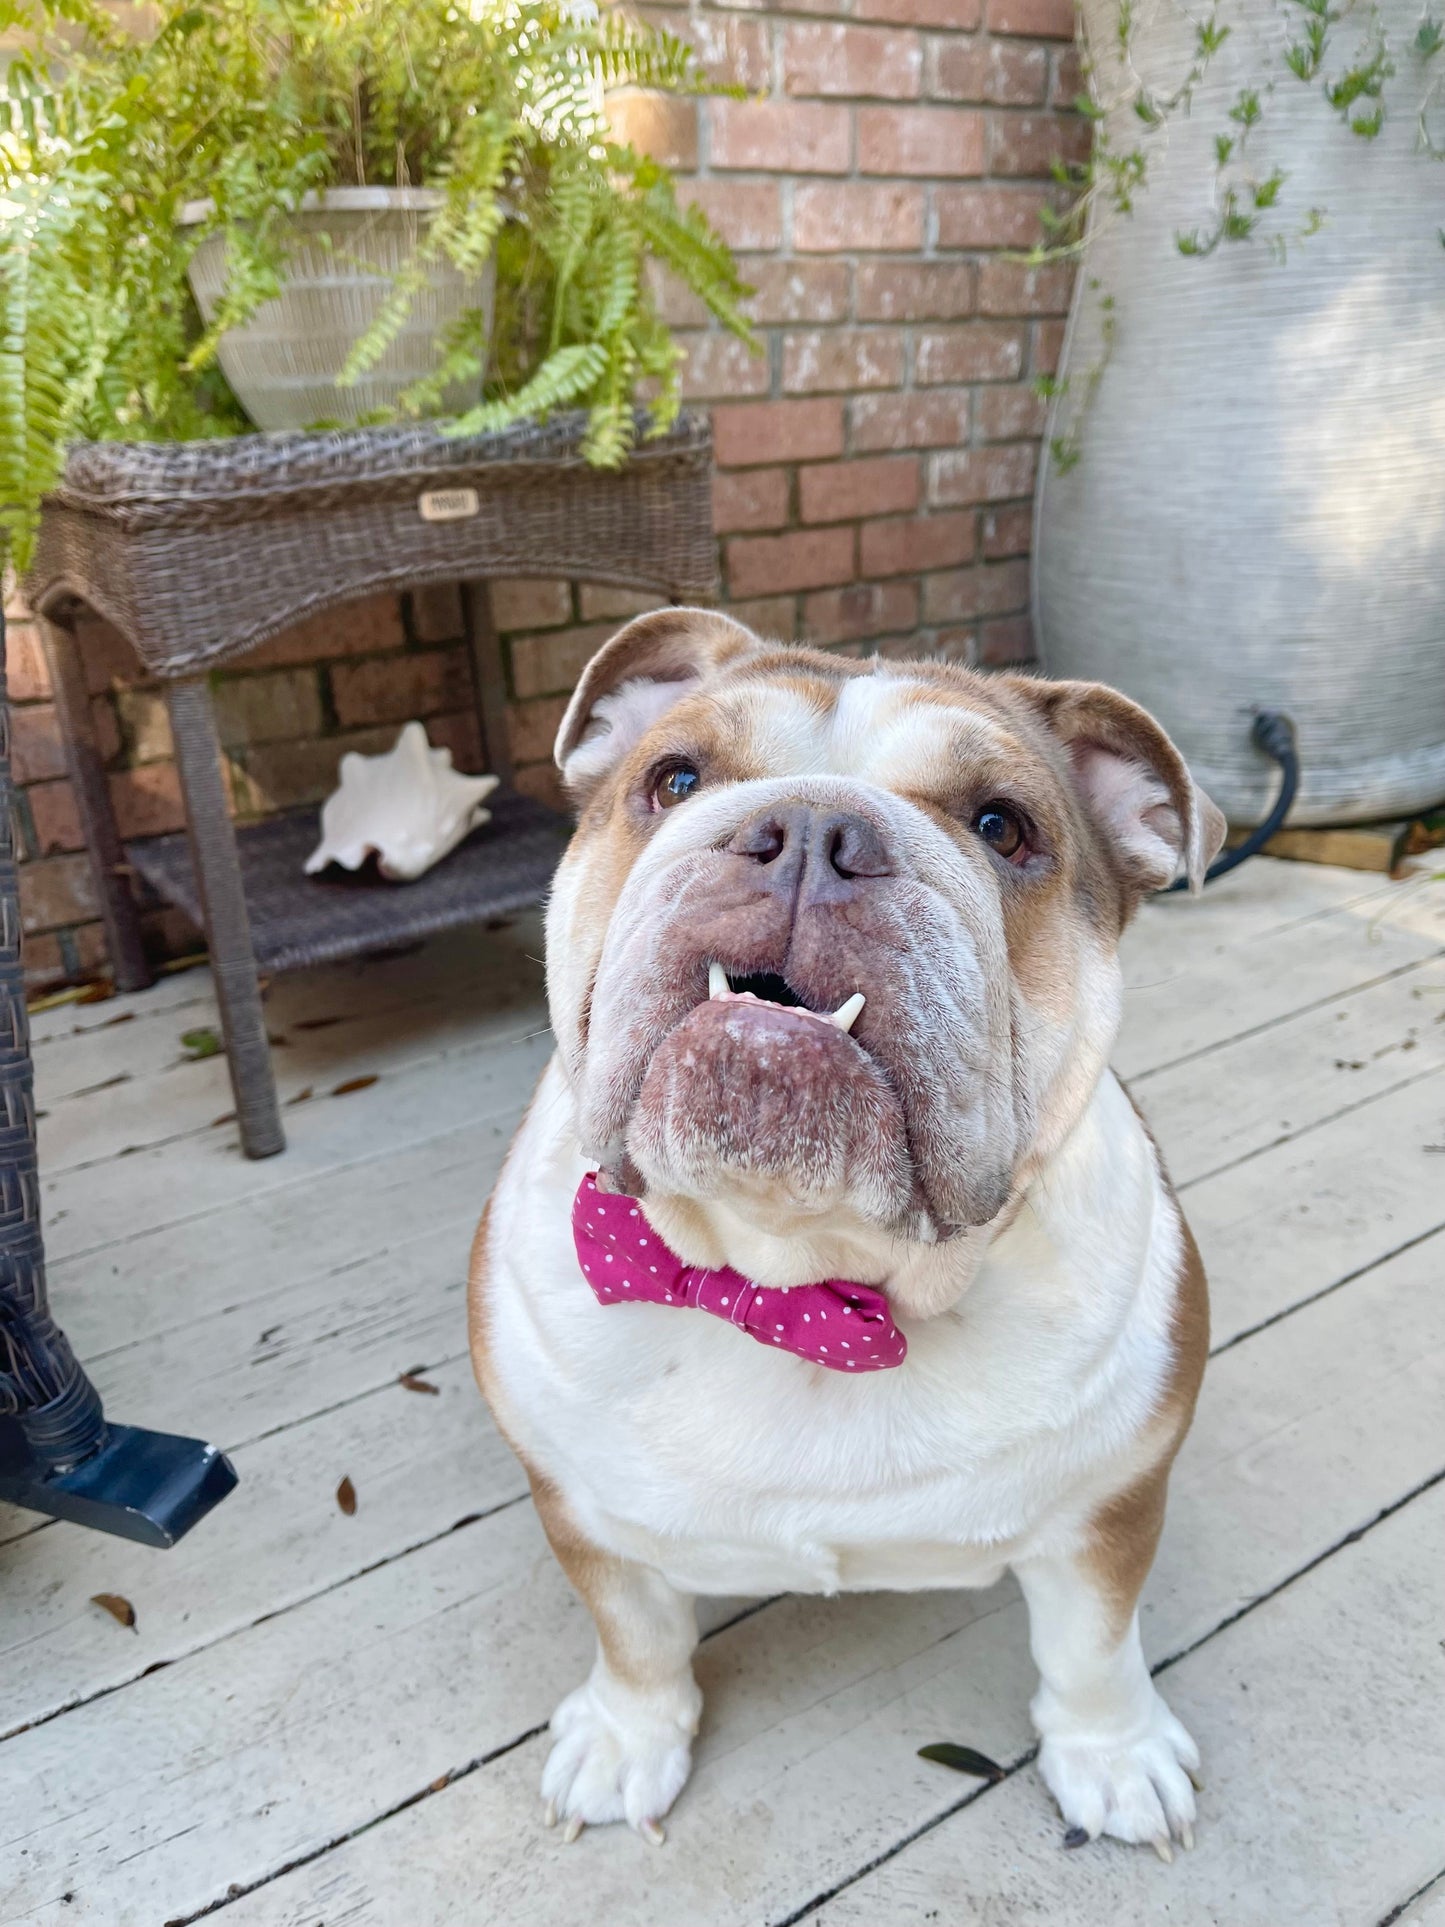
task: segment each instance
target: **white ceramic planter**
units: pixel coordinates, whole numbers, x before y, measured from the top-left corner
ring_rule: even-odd
[[[442,329],[467,309],[481,309],[490,334],[494,286],[493,263],[478,277],[464,276],[447,262],[435,264],[403,327],[376,366],[347,388],[335,383],[354,344],[372,323],[443,196],[433,189],[338,188],[306,196],[294,220],[286,284],[279,298],[264,303],[247,323],[228,331],[218,346],[219,365],[248,415],[262,429],[300,429],[321,421],[355,422],[391,406],[409,385],[435,370]],[[224,236],[208,236],[191,258],[188,277],[203,317],[209,322],[228,285]],[[441,413],[459,413],[479,399],[480,382],[448,387]],[[208,203],[188,205],[182,219],[194,223],[207,217]]]
[[[1416,113],[1429,79],[1411,45],[1422,15],[1418,0],[1388,0],[1334,24],[1324,70],[1334,78],[1377,21],[1396,64],[1384,131],[1372,142],[1351,134],[1313,84],[1296,81],[1282,55],[1305,15],[1267,0],[1222,0],[1217,18],[1232,29],[1191,104],[1150,144],[1150,179],[1131,216],[1098,221],[1078,283],[1062,370],[1073,384],[1055,414],[1066,421],[1101,354],[1101,298],[1113,295],[1116,339],[1081,429],[1079,462],[1063,474],[1044,456],[1035,518],[1035,612],[1040,651],[1051,674],[1109,680],[1161,715],[1203,785],[1235,823],[1258,821],[1275,787],[1273,767],[1249,745],[1249,721],[1260,707],[1287,709],[1298,725],[1303,780],[1293,822],[1326,823],[1402,814],[1445,797],[1445,246],[1445,169],[1416,150]],[[1215,132],[1232,132],[1227,110],[1245,85],[1269,90],[1247,151],[1250,173],[1286,172],[1276,227],[1296,228],[1312,205],[1327,210],[1326,226],[1279,263],[1260,244],[1225,244],[1203,261],[1179,254],[1175,232],[1208,228]],[[1144,80],[1162,96],[1188,71],[1195,27],[1174,0],[1158,0],[1142,13],[1133,58]],[[1109,62],[1119,0],[1083,0],[1087,34],[1101,50],[1101,99],[1120,81]],[[1115,110],[1117,145],[1130,148],[1140,132],[1130,105]]]

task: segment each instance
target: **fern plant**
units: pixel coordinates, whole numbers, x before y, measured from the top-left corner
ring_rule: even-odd
[[[560,0],[160,0],[150,32],[130,33],[99,0],[0,0],[0,31],[17,47],[0,82],[0,541],[23,567],[43,494],[56,481],[72,438],[176,439],[243,432],[248,425],[216,366],[217,341],[279,291],[286,269],[289,219],[307,192],[338,185],[431,186],[445,197],[374,323],[353,348],[343,380],[354,379],[384,355],[438,259],[473,274],[494,254],[498,288],[490,343],[475,313],[450,329],[436,373],[401,397],[402,416],[434,414],[446,383],[486,372],[481,403],[451,426],[470,433],[567,406],[588,410],[588,458],[613,465],[629,450],[639,397],[648,400],[651,432],[664,431],[679,410],[681,352],[657,311],[651,266],[676,275],[724,327],[749,339],[736,263],[698,209],[680,206],[668,171],[608,135],[604,92],[623,85],[686,94],[709,87],[687,46],[661,30]],[[203,327],[190,295],[186,266],[198,246],[217,231],[227,240],[228,287],[220,308]],[[204,221],[182,226],[181,210],[196,200],[209,205]]]

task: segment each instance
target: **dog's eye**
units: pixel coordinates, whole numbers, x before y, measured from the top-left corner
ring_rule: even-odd
[[[694,794],[701,784],[700,772],[692,765],[685,762],[678,762],[665,767],[654,782],[651,797],[653,810],[665,810],[674,807]]]
[[[996,801],[989,801],[979,810],[973,820],[973,829],[996,853],[1008,860],[1026,851],[1026,832],[1021,817],[1009,805]]]

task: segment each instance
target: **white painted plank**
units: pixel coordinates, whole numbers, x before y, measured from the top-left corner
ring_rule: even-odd
[[[81,1355],[98,1363],[120,1348],[148,1343],[157,1335],[233,1314],[280,1287],[303,1288],[317,1279],[402,1248],[422,1231],[479,1214],[529,1090],[480,1127],[472,1122],[392,1153],[380,1142],[377,1156],[272,1188],[258,1174],[258,1195],[155,1228],[103,1250],[61,1259],[50,1267],[52,1303]]]
[[[1216,1176],[1183,1188],[1182,1200],[1210,1278],[1214,1341],[1217,1346],[1437,1229],[1445,1220],[1445,1154],[1429,1147],[1445,1144],[1445,1076],[1437,1072]]]
[[[217,1130],[52,1177],[42,1176],[47,1245],[52,1260],[112,1247],[116,1241],[196,1217],[236,1201],[313,1183],[323,1174],[350,1164],[376,1163],[466,1123],[480,1129],[514,1111],[517,1088],[534,1083],[550,1052],[550,1037],[532,1036],[383,1076],[376,1085],[342,1096],[321,1097],[283,1113],[289,1143],[285,1154],[256,1165],[239,1155],[233,1129]]]
[[[399,1754],[428,1781],[512,1742],[535,1696],[534,1657],[545,1649],[584,1669],[593,1643],[590,1623],[565,1587],[551,1582],[552,1561],[531,1508],[518,1505],[424,1547],[398,1567],[384,1567],[126,1691],[9,1741],[0,1762],[28,1781],[18,1807],[0,1809],[0,1852],[20,1873],[5,1920],[44,1917],[58,1893],[74,1893],[63,1918],[144,1927],[189,1905],[167,1876],[183,1862],[215,1894],[202,1868],[248,1863],[258,1852],[304,1852],[316,1813],[374,1794],[395,1781]],[[700,1619],[714,1625],[735,1613],[741,1602],[714,1601]],[[177,1800],[190,1814],[179,1834],[171,1832]]]
[[[1388,919],[1374,923],[1375,907],[1349,906],[1217,949],[1192,940],[1189,925],[1167,926],[1171,941],[1167,947],[1146,947],[1127,934],[1122,952],[1125,980],[1124,1027],[1114,1061],[1125,1078],[1177,1061],[1321,1001],[1385,977],[1389,972],[1445,949],[1445,884],[1405,898],[1391,899]]]
[[[32,1011],[29,1018],[32,1048],[36,1056],[56,1043],[65,1041],[96,1026],[110,1016],[126,1011],[175,1009],[194,999],[210,997],[214,1005],[209,969],[201,966],[168,972],[144,991],[116,995],[90,1005],[72,1001],[45,1011]]]
[[[1445,1871],[1441,1871],[1427,1889],[1381,1927],[1410,1927],[1445,1927]]]
[[[1437,1872],[1445,1853],[1445,1670],[1440,1665],[1439,1634],[1445,1611],[1445,1487],[1435,1487],[1172,1669],[1166,1686],[1175,1707],[1200,1740],[1210,1781],[1201,1801],[1200,1845],[1166,1869],[1145,1854],[1106,1846],[1067,1856],[1059,1848],[1059,1823],[1034,1775],[1021,1774],[964,1810],[814,1915],[819,1927],[905,1927],[938,1919],[987,1919],[996,1911],[1018,1927],[1071,1927],[1160,1917],[1241,1927],[1370,1927]]]
[[[345,1026],[363,1020],[371,1013],[453,995],[460,986],[507,991],[513,983],[541,984],[541,914],[527,911],[504,926],[449,931],[405,949],[289,973],[268,980],[263,993],[270,1030],[288,1035],[294,1025],[315,1025],[337,1017]],[[139,1076],[161,1071],[175,1056],[180,1031],[218,1019],[210,971],[199,969],[94,1007],[81,1007],[65,1017],[69,1027],[34,1043],[38,1098],[50,1104],[73,1087],[123,1072]],[[187,986],[191,994],[178,1002],[175,985]]]
[[[524,1506],[394,1563],[10,1743],[0,1756],[22,1786],[14,1837],[38,1842],[21,1918],[53,1919],[42,1904],[62,1880],[76,1895],[67,1920],[147,1921],[146,1900],[180,1916],[354,1830],[537,1724],[586,1665],[591,1637]],[[781,1601],[705,1645],[701,1670],[711,1698],[696,1780],[678,1809],[665,1862],[639,1861],[636,1841],[602,1834],[566,1857],[536,1825],[537,1743],[475,1773],[283,1880],[236,1915],[237,1921],[369,1921],[626,1919],[630,1927],[777,1917],[945,1808],[957,1787],[913,1756],[944,1729],[1007,1759],[1026,1747],[1029,1671],[1022,1615],[1011,1587],[984,1595],[931,1594]],[[1177,1651],[1445,1463],[1445,1317],[1436,1252],[1413,1253],[1217,1361],[1182,1467],[1145,1635],[1154,1653]],[[499,1587],[485,1613],[448,1611],[481,1566]],[[97,1762],[60,1815],[56,1797],[75,1755]]]
[[[339,985],[319,999],[310,984],[305,1000],[285,997],[286,978],[267,1000],[266,1013],[279,1098],[284,1107],[308,1092],[321,1095],[352,1077],[386,1075],[527,1036],[547,1027],[541,968],[518,948],[492,936],[479,963],[453,948],[430,959],[434,967],[425,977],[413,970],[412,985],[358,980],[342,998]],[[192,1059],[180,1041],[198,1021],[193,1010],[163,1031],[151,1024],[143,1042],[156,1061],[143,1068],[112,1068],[129,1045],[129,1025],[111,1034],[112,1047],[93,1073],[71,1064],[69,1078],[83,1081],[73,1095],[48,1095],[43,1073],[37,1084],[37,1101],[45,1112],[40,1128],[41,1167],[51,1175],[209,1128],[231,1112],[233,1100],[224,1054]]]
[[[1274,859],[1255,859],[1207,887],[1197,899],[1179,891],[1150,898],[1141,907],[1130,932],[1130,941],[1149,940],[1151,930],[1171,931],[1181,925],[1199,933],[1199,939],[1213,947],[1270,933],[1310,918],[1324,916],[1346,906],[1386,902],[1399,893],[1397,884],[1334,866],[1307,866]]]
[[[1204,1056],[1135,1077],[1129,1086],[1164,1150],[1175,1182],[1184,1185],[1316,1126],[1320,1121],[1381,1096],[1445,1062],[1445,963],[1431,959],[1388,981],[1341,996],[1323,1007],[1284,1019],[1259,1034],[1221,1045]]]
[[[303,1283],[277,1282],[265,1294],[198,1323],[187,1324],[111,1354],[89,1368],[110,1412],[144,1415],[147,1425],[194,1436],[199,1432],[228,1451],[380,1387],[415,1366],[432,1367],[458,1360],[466,1351],[465,1295],[468,1252],[476,1221],[475,1203],[462,1192],[435,1230],[366,1259],[313,1276]]]
[[[56,1525],[0,1547],[0,1733],[136,1677],[149,1666],[181,1657],[353,1577],[356,1573],[448,1531],[462,1518],[516,1500],[527,1488],[520,1468],[491,1425],[464,1360],[427,1375],[441,1389],[435,1398],[394,1385],[237,1451],[238,1486],[220,1508],[167,1554],[68,1525]],[[137,1608],[137,1628],[131,1633],[87,1602],[98,1592],[118,1592]],[[343,1514],[334,1495],[342,1477],[351,1477],[358,1500],[354,1517]],[[8,1752],[0,1747],[0,1775]]]

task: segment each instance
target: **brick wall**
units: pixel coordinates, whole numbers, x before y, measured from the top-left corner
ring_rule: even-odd
[[[694,4],[645,11],[694,43],[710,73],[746,87],[748,98],[683,103],[634,94],[613,102],[619,131],[669,163],[740,255],[764,352],[709,330],[685,293],[664,283],[659,294],[687,349],[686,394],[712,410],[717,452],[715,499],[723,601],[763,632],[849,650],[931,651],[990,666],[1030,657],[1026,557],[1042,412],[1032,381],[1055,366],[1069,289],[1066,271],[1025,269],[1006,256],[1034,241],[1055,155],[1080,153],[1087,129],[1067,108],[1079,90],[1071,0],[794,0],[785,8]],[[458,598],[446,591],[371,599],[287,633],[217,683],[230,784],[241,817],[323,797],[344,748],[387,748],[400,722],[419,715],[466,769],[479,757]],[[14,610],[9,654],[29,976],[37,986],[102,970],[103,948],[37,637],[21,609]],[[499,582],[493,600],[510,672],[512,747],[524,789],[555,795],[549,748],[567,693],[588,656],[644,600],[584,583]],[[163,705],[114,636],[97,622],[83,640],[121,830],[132,836],[180,827],[178,793]],[[196,937],[167,913],[153,912],[148,931],[158,952],[194,949]]]

